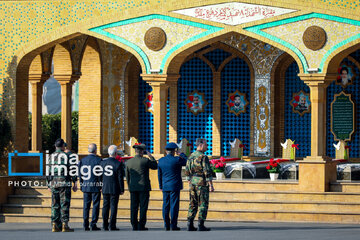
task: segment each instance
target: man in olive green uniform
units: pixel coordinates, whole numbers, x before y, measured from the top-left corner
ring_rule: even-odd
[[[191,154],[187,161],[185,173],[189,182],[190,201],[188,213],[188,231],[194,231],[198,230],[194,227],[193,222],[199,207],[199,216],[198,231],[210,231],[210,228],[204,227],[204,221],[206,220],[208,208],[209,200],[209,191],[214,191],[212,180],[212,171],[208,157],[204,154],[207,150],[207,144],[206,139],[199,138],[196,141],[197,150]]]
[[[149,176],[149,169],[157,170],[157,162],[154,158],[149,152],[145,150],[146,148],[145,144],[137,144],[132,147],[135,148],[136,156],[126,162],[126,177],[130,194],[131,202],[131,222],[133,230],[149,230],[145,227],[146,223],[146,216],[148,207],[149,199],[149,191],[151,191],[151,188]],[[138,222],[138,218],[139,204],[140,206],[140,218]],[[146,153],[151,159],[142,156]]]
[[[50,157],[50,164],[49,173],[47,177],[47,183],[50,190],[52,194],[51,215],[52,227],[52,232],[71,232],[75,231],[68,226],[69,218],[69,214],[71,195],[71,188],[73,182],[73,191],[76,192],[77,190],[77,177],[75,176],[71,177],[69,173],[70,169],[70,165],[69,161],[70,159],[70,155],[64,152],[66,145],[63,139],[57,139],[55,143],[56,150]],[[52,159],[55,161],[52,164]]]

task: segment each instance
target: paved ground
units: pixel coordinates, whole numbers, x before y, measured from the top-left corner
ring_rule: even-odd
[[[329,239],[344,240],[349,239],[353,240],[360,239],[360,225],[319,224],[289,223],[217,223],[213,222],[205,224],[212,228],[212,232],[189,232],[185,231],[185,223],[179,224],[183,231],[178,232],[167,232],[163,231],[161,223],[148,223],[149,231],[145,232],[132,232],[128,223],[118,223],[118,227],[122,230],[118,232],[84,232],[81,228],[81,224],[77,223],[70,224],[75,228],[75,233],[54,233],[50,232],[49,224],[21,223],[0,223],[0,239],[5,240],[9,239],[14,240],[20,239],[33,240],[40,240],[44,239],[48,240],[67,239],[87,239],[105,240],[112,239],[135,239],[158,240],[165,239],[169,240],[202,239],[208,240],[212,239],[221,240],[227,239],[248,240],[268,240],[272,239],[280,240],[285,239],[289,240],[306,239],[316,240]]]

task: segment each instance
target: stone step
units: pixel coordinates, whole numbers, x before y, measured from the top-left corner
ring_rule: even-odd
[[[215,189],[228,190],[232,190],[241,189],[245,191],[249,190],[250,191],[293,191],[298,188],[298,181],[294,180],[281,180],[281,179],[274,181],[270,181],[270,179],[257,179],[239,180],[235,180],[226,179],[222,180],[214,180],[213,182]],[[20,186],[16,185],[14,187],[22,187],[26,186],[37,187],[46,187],[46,184],[44,180],[39,180],[28,178],[29,179],[24,178],[19,182]],[[157,189],[159,187],[157,179],[157,174],[151,179],[156,179],[151,181],[152,187],[153,189]],[[183,183],[184,190],[188,190],[188,182],[184,180]],[[127,188],[127,184],[125,180],[125,185]],[[78,186],[80,185],[78,182]],[[151,174],[154,175],[154,173]]]
[[[330,187],[330,191],[333,192],[353,193],[357,193],[360,194],[360,181],[338,181],[335,183],[331,183]]]
[[[251,201],[262,200],[289,201],[311,201],[334,202],[342,202],[353,203],[360,202],[360,193],[353,193],[331,192],[322,193],[302,192],[288,192],[264,191],[228,190],[215,190],[215,192],[210,193],[210,200],[232,200],[237,201],[242,200]],[[28,195],[47,196],[51,196],[51,193],[46,188],[42,187],[35,188],[15,188],[15,195]],[[157,198],[162,198],[162,192],[158,189],[154,189],[150,194],[150,199]],[[181,193],[181,199],[188,199],[189,195],[188,191],[184,190]],[[72,197],[77,197],[81,198],[83,194],[80,190],[76,192],[72,192]],[[122,197],[129,197],[129,193],[127,190]]]
[[[208,211],[208,221],[245,221],[268,222],[306,222],[329,223],[349,223],[356,224],[360,223],[360,213],[343,213],[300,211],[295,212],[274,210],[264,211],[245,210],[237,211],[231,210],[233,211]],[[34,214],[30,213],[6,213],[0,214],[0,220],[7,222],[50,222],[50,215],[38,212]],[[149,221],[162,221],[161,213],[161,209],[155,209],[151,208],[148,212],[148,217]],[[118,221],[129,221],[129,210],[121,209],[118,212]],[[179,215],[179,221],[186,221],[187,210],[181,209]],[[82,216],[74,216],[71,211],[71,217],[70,222],[82,222]],[[101,218],[100,216],[99,223],[102,222]]]
[[[214,210],[264,210],[273,209],[294,211],[298,210],[311,211],[325,211],[337,213],[338,212],[344,212],[348,213],[355,212],[360,212],[360,202],[352,202],[348,203],[342,202],[332,202],[310,201],[290,201],[260,200],[254,200],[250,201],[242,200],[235,201],[225,200],[216,200],[210,199],[210,204],[209,209]],[[10,205],[20,205],[26,207],[36,206],[51,207],[51,196],[23,195],[10,195],[8,203]],[[82,208],[83,204],[83,198],[77,197],[72,197],[71,202],[71,207]],[[161,208],[163,203],[162,198],[152,198],[148,207]],[[121,196],[118,207],[130,207],[130,198]],[[189,198],[185,198],[180,200],[180,208],[186,209],[189,205]],[[100,206],[102,207],[103,201],[101,200]],[[7,207],[5,203],[4,207]]]

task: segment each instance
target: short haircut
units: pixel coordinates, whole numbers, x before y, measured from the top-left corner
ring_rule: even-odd
[[[90,143],[92,144],[89,144],[88,148],[88,152],[91,153],[95,153],[97,149],[97,145],[94,143]]]
[[[237,95],[233,98],[237,98],[241,99],[242,98],[238,95]]]
[[[175,149],[170,149],[165,151],[167,152],[165,153],[170,154],[175,153]]]
[[[65,146],[66,147],[65,143],[63,139],[60,138],[55,141],[55,147],[58,148],[56,149],[61,148]]]
[[[110,145],[108,149],[108,152],[109,156],[115,156],[115,155],[117,151],[117,146],[115,145]]]
[[[207,143],[205,142],[208,141],[204,138],[197,138],[196,141],[195,145],[198,146],[201,144]]]

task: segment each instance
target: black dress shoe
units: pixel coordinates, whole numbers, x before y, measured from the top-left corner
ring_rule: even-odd
[[[172,231],[180,231],[180,228],[178,227],[174,227],[173,226]]]
[[[141,227],[140,226],[139,231],[147,231],[149,229],[145,227]]]
[[[105,231],[109,231],[109,228],[107,227],[103,227],[102,230]]]
[[[101,229],[96,226],[94,226],[89,229],[92,231],[100,231]]]
[[[114,227],[116,228],[111,228],[108,230],[113,231],[119,231],[121,229]]]
[[[84,229],[83,227],[84,231],[90,231],[90,228],[88,227],[84,227]]]
[[[170,227],[165,227],[165,229],[164,227],[165,231],[170,231]]]

